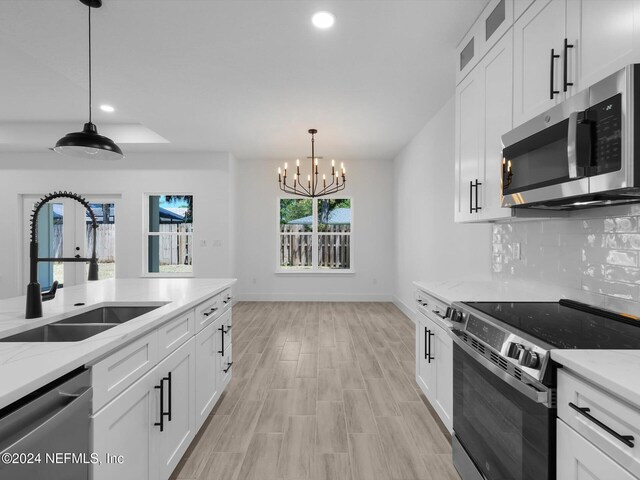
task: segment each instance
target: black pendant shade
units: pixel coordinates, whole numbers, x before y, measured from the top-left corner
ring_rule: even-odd
[[[89,121],[85,123],[82,131],[69,133],[59,140],[53,149],[57,153],[80,158],[104,160],[117,160],[123,158],[124,155],[118,145],[109,138],[98,134],[96,126],[92,122],[91,114],[92,100],[92,78],[91,49],[91,8],[100,8],[102,5],[102,0],[80,0],[84,5],[88,6],[89,42]]]
[[[69,133],[59,140],[54,147],[55,152],[71,156],[82,158],[92,158],[102,160],[117,160],[122,158],[123,154],[120,148],[110,138],[98,134],[96,126],[93,123],[89,122],[84,124],[83,131]]]

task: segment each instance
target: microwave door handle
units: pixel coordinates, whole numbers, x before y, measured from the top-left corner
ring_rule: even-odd
[[[569,117],[567,140],[567,149],[568,171],[570,179],[576,179],[581,177],[584,175],[578,175],[577,143],[577,134],[578,112],[572,112]]]

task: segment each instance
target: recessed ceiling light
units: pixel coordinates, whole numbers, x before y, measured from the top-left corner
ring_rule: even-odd
[[[103,104],[104,105],[100,105],[100,109],[105,112],[114,112],[115,108],[109,105]]]
[[[335,17],[332,13],[325,11],[320,11],[315,13],[312,17],[312,22],[314,26],[320,29],[327,29],[333,26],[335,21]]]

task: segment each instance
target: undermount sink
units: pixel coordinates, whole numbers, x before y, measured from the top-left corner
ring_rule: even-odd
[[[147,313],[158,308],[163,305],[155,305],[151,306],[107,306],[98,308],[73,316],[64,319],[54,323],[54,325],[75,324],[120,324]]]
[[[158,304],[150,306],[111,306],[101,307],[63,319],[59,321],[0,339],[0,342],[75,342],[83,340],[103,332],[158,308],[163,305]]]

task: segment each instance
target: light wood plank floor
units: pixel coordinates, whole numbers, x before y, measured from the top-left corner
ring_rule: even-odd
[[[233,378],[224,395],[171,477],[176,479],[225,480],[460,480],[451,462],[450,442],[421,398],[414,374],[415,326],[396,307],[388,303],[241,302],[234,307]]]

